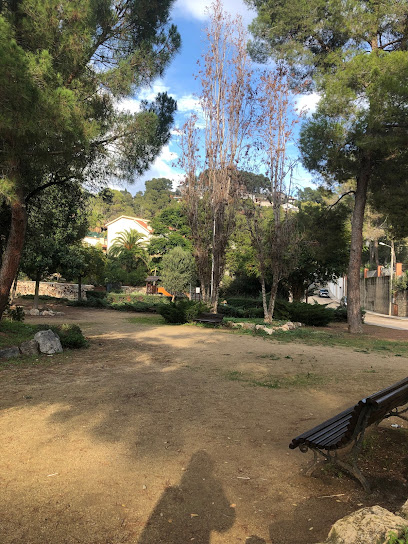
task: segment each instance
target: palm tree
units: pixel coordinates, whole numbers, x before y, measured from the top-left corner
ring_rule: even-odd
[[[117,237],[113,240],[113,244],[109,250],[109,256],[115,258],[119,258],[129,273],[135,266],[140,260],[147,265],[149,260],[146,250],[143,248],[142,243],[145,239],[145,237],[135,229],[131,229],[120,232]]]

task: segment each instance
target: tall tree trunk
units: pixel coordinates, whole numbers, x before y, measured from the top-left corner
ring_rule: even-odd
[[[36,275],[35,286],[35,290],[33,306],[34,309],[38,309],[39,301],[39,291],[41,275],[39,271],[37,271]]]
[[[362,159],[363,167],[357,181],[357,186],[355,196],[355,203],[353,212],[352,223],[351,242],[347,289],[347,300],[348,332],[355,334],[363,333],[363,329],[361,316],[360,285],[360,277],[361,259],[363,236],[362,232],[364,216],[371,165],[369,158]]]
[[[0,270],[0,319],[1,319],[7,305],[11,288],[18,271],[19,265],[24,244],[27,221],[27,215],[24,201],[22,194],[18,194],[16,200],[11,203],[11,226],[6,248],[2,257],[2,262]]]

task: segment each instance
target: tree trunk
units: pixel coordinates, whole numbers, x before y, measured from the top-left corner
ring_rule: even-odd
[[[260,282],[261,280],[262,299],[264,315],[264,320],[266,321],[268,318],[268,308],[267,303],[266,292],[265,277],[263,273],[262,272]]]
[[[40,281],[41,277],[40,272],[37,271],[35,283],[35,292],[34,296],[33,307],[34,309],[38,309],[39,301],[39,293]]]
[[[268,313],[267,319],[265,321],[268,323],[272,323],[273,316],[276,299],[277,295],[279,280],[275,280],[276,275],[273,279],[271,291],[271,296],[269,304]]]
[[[0,270],[0,319],[1,319],[7,305],[11,288],[18,271],[19,265],[24,244],[27,221],[27,216],[25,204],[22,195],[18,194],[16,199],[11,205],[11,226],[6,248],[2,257],[2,262]]]
[[[78,276],[78,301],[81,301],[82,299],[82,276]]]
[[[363,167],[360,175],[357,180],[357,186],[355,196],[355,203],[353,212],[352,223],[351,242],[347,289],[347,300],[348,332],[354,334],[358,334],[363,332],[362,319],[361,320],[360,281],[361,257],[363,237],[362,232],[368,184],[370,176],[370,160],[362,158]]]

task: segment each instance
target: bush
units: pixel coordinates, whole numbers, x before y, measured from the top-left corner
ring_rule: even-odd
[[[171,302],[168,304],[164,304],[160,305],[158,310],[160,314],[168,323],[181,324],[185,323],[194,319],[198,314],[207,309],[206,305],[200,302],[191,301],[188,299],[182,299],[175,302]]]
[[[262,308],[262,299],[258,297],[259,298],[241,297],[228,297],[227,300],[228,305],[234,306],[234,307],[243,309],[254,308]]]
[[[218,313],[220,313],[228,317],[247,317],[246,313],[243,309],[228,305],[219,305],[218,309]]]
[[[340,322],[347,322],[347,307],[343,306],[339,306],[334,310],[333,315],[333,321]],[[366,312],[361,307],[361,314],[362,322],[364,323],[365,314]]]
[[[86,296],[88,300],[93,299],[105,299],[106,297],[106,292],[102,291],[98,291],[90,290],[85,292]]]
[[[60,325],[54,325],[50,326],[44,325],[39,326],[39,330],[43,330],[50,329],[54,331],[59,337],[63,348],[73,349],[77,349],[81,348],[88,347],[88,342],[85,338],[79,326],[75,324],[62,324]]]
[[[319,303],[312,304],[297,302],[292,303],[288,303],[290,318],[291,321],[300,322],[309,326],[327,326],[334,318],[334,310],[328,308],[324,305],[320,305]]]
[[[69,301],[68,300],[67,305],[71,306],[80,307],[101,308],[106,308],[110,306],[106,300],[107,299],[103,299],[92,297],[88,300],[79,300]]]
[[[147,313],[148,312],[152,312],[154,313],[158,311],[159,304],[151,304],[141,301],[137,302],[113,302],[109,304],[109,308],[120,311],[124,311],[143,312]]]
[[[16,307],[12,309],[8,308],[7,311],[7,316],[13,321],[19,322],[23,322],[25,318],[25,315],[24,310],[22,306],[16,306]]]

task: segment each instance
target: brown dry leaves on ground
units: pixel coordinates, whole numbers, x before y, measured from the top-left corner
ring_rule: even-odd
[[[407,359],[386,354],[367,354],[344,348],[278,343],[274,340],[192,326],[162,326],[128,323],[128,313],[67,308],[65,316],[52,322],[78,322],[90,340],[91,348],[42,359],[42,364],[12,366],[1,371],[0,429],[2,438],[0,519],[2,544],[66,544],[159,544],[223,544],[240,542],[286,544],[323,542],[333,522],[363,505],[380,504],[394,510],[407,498],[407,431],[391,428],[391,419],[369,434],[362,465],[375,490],[368,497],[354,480],[331,469],[319,469],[311,479],[301,473],[311,456],[287,449],[291,438],[371,393],[406,376]],[[280,388],[263,387],[259,384],[274,384],[279,379]],[[40,318],[29,318],[26,322],[38,322]]]

